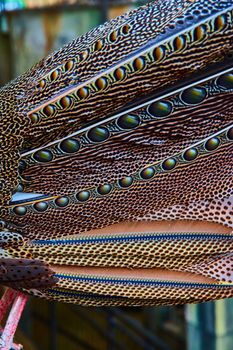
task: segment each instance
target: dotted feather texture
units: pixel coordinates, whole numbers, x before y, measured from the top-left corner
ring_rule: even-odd
[[[233,296],[232,228],[233,224],[232,158],[233,140],[232,111],[233,77],[232,54],[233,24],[233,0],[157,0],[98,27],[45,58],[27,72],[0,90],[0,214],[2,230],[0,234],[0,279],[1,283],[47,299],[90,305],[158,305],[191,303]],[[29,199],[11,200],[12,196],[16,191],[33,194]],[[115,232],[113,227],[122,225],[122,232]],[[135,230],[129,228],[135,223]]]

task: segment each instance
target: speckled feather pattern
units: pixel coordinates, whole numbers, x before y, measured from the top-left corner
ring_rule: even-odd
[[[94,29],[44,59],[23,75],[0,90],[0,167],[0,213],[2,229],[0,236],[1,247],[0,276],[2,283],[48,299],[79,303],[84,305],[165,305],[216,299],[233,296],[232,239],[230,232],[233,226],[232,156],[233,152],[232,102],[233,84],[232,49],[233,27],[233,1],[191,0],[157,0]],[[219,225],[221,233],[217,234],[213,228],[211,232],[181,232],[164,234],[159,231],[112,234],[88,238],[89,231],[109,227],[114,224],[166,222],[168,227],[182,220],[202,224]],[[41,194],[29,200],[10,201],[15,190]],[[181,277],[157,278],[156,269],[177,273]],[[213,282],[190,281],[187,274],[209,279]],[[131,269],[135,270],[136,277],[130,274]],[[94,275],[89,268],[96,268]],[[54,277],[51,269],[57,272]],[[141,277],[142,270],[146,277]]]

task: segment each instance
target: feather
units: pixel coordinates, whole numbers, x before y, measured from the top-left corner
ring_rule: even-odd
[[[44,271],[30,280],[23,278],[16,280],[7,272],[7,284],[31,294],[52,300],[58,300],[86,305],[159,305],[197,302],[233,296],[232,279],[232,162],[233,136],[232,113],[233,73],[232,58],[233,16],[233,2],[225,0],[216,2],[211,0],[158,0],[102,25],[47,57],[26,73],[0,90],[1,132],[0,160],[1,170],[0,215],[3,227],[2,258],[11,265],[12,259],[25,261],[25,271],[30,271],[30,259],[34,259]],[[16,190],[26,192],[26,198],[11,197]],[[50,264],[50,269],[45,271],[44,264]]]

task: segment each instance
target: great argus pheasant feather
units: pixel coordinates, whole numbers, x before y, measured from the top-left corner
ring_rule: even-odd
[[[233,218],[232,163],[233,131],[232,121],[233,75],[232,51],[233,47],[233,0],[157,0],[98,27],[45,58],[27,72],[0,90],[0,213],[1,223],[0,280],[2,284],[24,293],[48,299],[94,306],[127,306],[181,304],[233,297],[233,240],[232,236]]]

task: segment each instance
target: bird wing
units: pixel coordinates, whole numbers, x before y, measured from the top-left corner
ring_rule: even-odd
[[[231,54],[233,29],[232,19],[233,1],[166,0],[154,2],[95,29],[44,59],[31,70],[1,90],[2,133],[4,142],[1,161],[3,171],[0,177],[3,184],[1,215],[5,228],[22,235],[24,243],[15,247],[7,245],[7,254],[16,258],[24,258],[28,255],[51,264],[59,281],[54,289],[32,292],[49,298],[95,305],[143,305],[192,302],[232,296],[232,279],[227,274],[231,263],[232,191],[232,111],[233,71]],[[17,184],[19,190],[29,193],[25,199],[9,198]],[[9,99],[13,110],[10,116],[6,112]],[[216,275],[216,266],[224,272]]]

